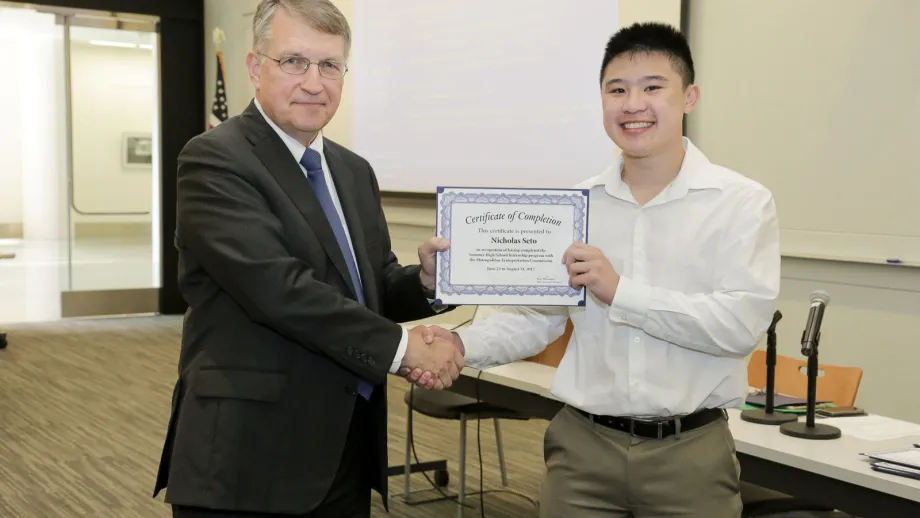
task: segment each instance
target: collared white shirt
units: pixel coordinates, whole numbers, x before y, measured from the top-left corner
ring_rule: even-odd
[[[748,390],[746,358],[755,348],[771,322],[780,282],[779,230],[773,197],[765,187],[731,170],[713,164],[688,139],[684,138],[685,157],[678,175],[657,197],[640,207],[622,179],[623,157],[601,174],[576,186],[590,191],[588,243],[600,249],[621,277],[611,306],[599,301],[588,292],[586,307],[483,307],[475,324],[457,331],[465,344],[467,365],[483,368],[534,356],[563,333],[567,317],[572,319],[574,331],[554,379],[552,393],[566,403],[594,414],[642,417],[680,416],[705,408],[740,407]]]
[[[318,152],[321,158],[322,168],[326,184],[338,215],[344,228],[350,251],[357,271],[358,262],[355,255],[348,225],[343,213],[340,200],[324,154],[322,134],[318,134],[309,147]],[[269,125],[279,136],[291,153],[306,177],[308,172],[300,162],[307,148],[301,143],[278,127],[264,111],[258,99],[254,99],[254,103],[265,120]],[[408,331],[403,327],[401,340],[398,347],[397,353],[391,366],[390,372],[395,373],[399,368],[408,343]],[[357,274],[360,280],[360,274],[358,270]]]

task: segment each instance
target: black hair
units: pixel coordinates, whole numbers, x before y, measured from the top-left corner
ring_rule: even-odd
[[[611,37],[607,44],[600,73],[602,82],[605,69],[612,60],[621,55],[630,55],[650,53],[660,53],[666,55],[670,60],[673,67],[681,76],[685,87],[694,83],[695,77],[694,67],[690,48],[685,36],[672,26],[658,22],[644,22],[633,24],[620,30]]]

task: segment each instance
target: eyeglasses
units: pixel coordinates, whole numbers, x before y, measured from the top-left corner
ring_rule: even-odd
[[[294,56],[287,56],[280,59],[276,59],[266,55],[259,54],[278,63],[281,70],[286,73],[292,75],[301,75],[305,73],[311,65],[316,64],[321,76],[328,79],[341,79],[347,71],[346,65],[326,60],[315,63],[306,58]]]

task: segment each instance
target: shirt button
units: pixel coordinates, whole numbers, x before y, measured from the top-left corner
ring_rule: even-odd
[[[631,383],[632,388],[635,389],[639,389],[641,385],[640,382],[636,381],[635,381]]]
[[[639,343],[641,343],[641,338],[639,337],[635,337],[634,340],[634,342],[638,344]]]

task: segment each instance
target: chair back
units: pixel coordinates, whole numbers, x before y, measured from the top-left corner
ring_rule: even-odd
[[[830,401],[837,406],[853,406],[856,398],[862,375],[862,369],[858,367],[828,365],[819,363],[816,385],[816,399]],[[807,398],[807,360],[800,360],[777,354],[774,382],[775,393],[800,398]],[[748,367],[748,384],[753,388],[766,389],[766,350],[757,350],[752,354]]]
[[[569,318],[566,322],[565,331],[560,337],[551,343],[541,352],[534,356],[527,358],[527,360],[557,368],[564,354],[571,337],[573,330],[573,324]]]

